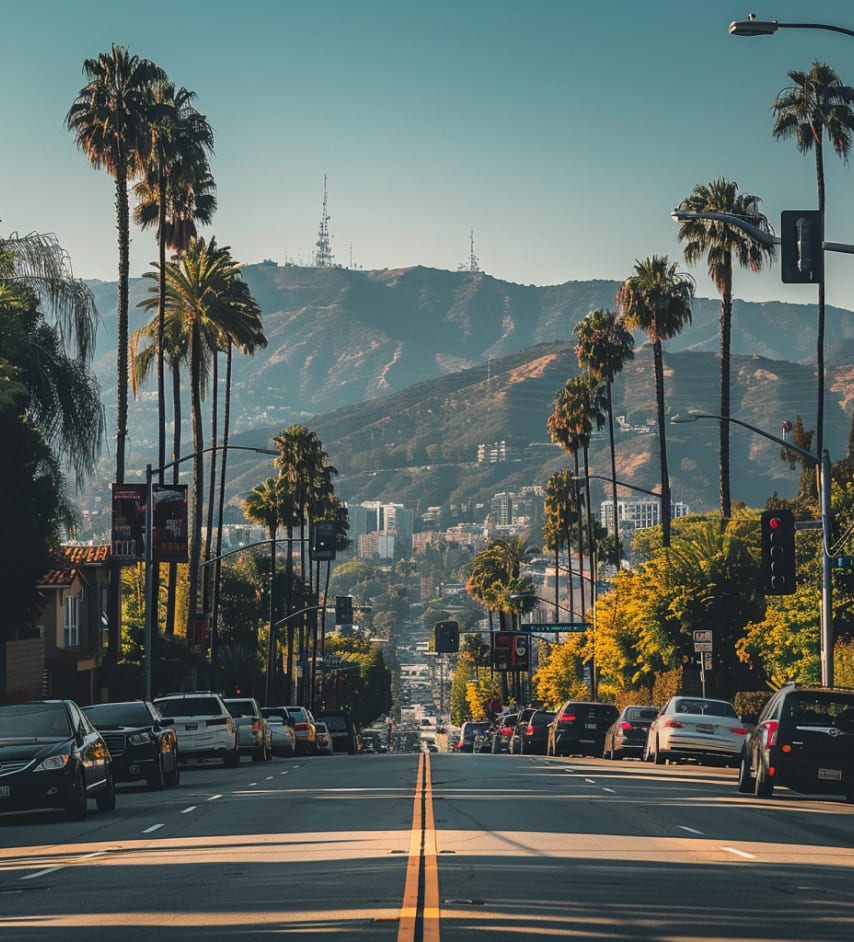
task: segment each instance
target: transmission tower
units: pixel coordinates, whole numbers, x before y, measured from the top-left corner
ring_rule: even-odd
[[[327,211],[327,178],[324,174],[324,183],[323,206],[317,241],[315,244],[316,250],[314,258],[315,267],[320,268],[334,267],[334,256],[332,250],[328,225],[330,218]]]
[[[470,233],[470,251],[469,258],[467,263],[463,263],[458,266],[458,271],[480,272],[478,256],[477,257],[474,251],[474,242],[473,229]]]

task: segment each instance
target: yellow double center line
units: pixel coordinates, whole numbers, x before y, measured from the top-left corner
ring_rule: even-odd
[[[429,753],[423,751],[419,757],[415,791],[409,855],[397,942],[439,942],[439,891],[435,827],[433,811]]]

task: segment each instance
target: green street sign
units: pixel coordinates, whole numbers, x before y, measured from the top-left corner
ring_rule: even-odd
[[[854,570],[854,556],[839,556],[831,558],[831,565],[834,570],[839,571],[849,571]]]
[[[552,623],[530,623],[522,626],[523,629],[538,632],[584,632],[590,628],[589,623],[583,622],[554,622]]]

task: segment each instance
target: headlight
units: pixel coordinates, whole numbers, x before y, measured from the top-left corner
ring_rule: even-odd
[[[129,742],[134,745],[141,745],[153,742],[153,736],[148,732],[141,732],[130,735],[128,739]]]
[[[67,765],[70,760],[69,754],[53,755],[45,759],[34,768],[33,772],[44,771],[55,771],[63,769]]]

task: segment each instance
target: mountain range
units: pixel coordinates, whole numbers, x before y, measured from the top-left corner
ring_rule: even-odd
[[[546,287],[506,283],[481,272],[451,272],[420,267],[377,271],[303,267],[266,262],[244,268],[244,277],[262,309],[268,346],[251,357],[234,356],[232,442],[263,443],[295,421],[317,432],[338,472],[336,491],[344,500],[384,499],[410,503],[421,513],[429,506],[454,504],[471,508],[496,493],[542,482],[571,459],[549,442],[545,424],[557,392],[578,369],[572,328],[594,308],[613,308],[619,281],[581,281]],[[783,422],[801,416],[807,429],[815,426],[815,309],[812,305],[735,300],[733,308],[732,416],[778,436]],[[695,298],[692,323],[664,346],[669,415],[719,411],[719,298]],[[614,383],[619,478],[643,489],[658,490],[659,477],[651,346],[637,333],[635,358]],[[702,421],[668,426],[669,463],[674,497],[700,512],[717,506],[717,422]],[[848,310],[827,308],[825,443],[835,461],[847,448],[854,391],[854,319]],[[797,489],[797,472],[781,461],[776,444],[732,426],[733,499],[758,507],[773,493],[791,497]],[[109,416],[115,400],[115,283],[91,282],[103,319],[96,364]],[[128,468],[141,468],[156,455],[156,397],[152,388],[130,406]],[[236,453],[230,458],[232,503],[271,473],[269,465]],[[589,456],[592,474],[610,473],[605,434],[595,437]],[[152,285],[148,279],[131,279],[131,330],[144,322],[136,305]],[[505,441],[511,460],[495,463],[477,461],[478,446]]]

